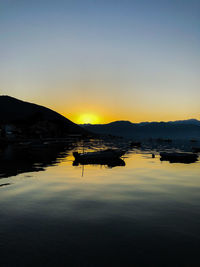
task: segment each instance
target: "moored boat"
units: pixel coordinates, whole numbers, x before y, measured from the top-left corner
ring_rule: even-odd
[[[194,153],[180,152],[161,152],[160,155],[160,160],[163,161],[169,161],[171,163],[192,163],[198,160],[198,155]]]
[[[106,150],[105,150],[93,152],[82,153],[74,152],[73,155],[75,159],[76,160],[80,161],[81,160],[107,160],[118,159],[123,155],[125,154],[125,151],[122,150],[108,149]]]
[[[120,166],[125,166],[125,163],[120,157],[125,154],[125,151],[113,149],[109,149],[105,150],[94,152],[81,153],[75,152],[73,154],[75,160],[73,163],[74,166],[78,166],[79,164],[84,165],[106,165],[111,168],[113,167]]]

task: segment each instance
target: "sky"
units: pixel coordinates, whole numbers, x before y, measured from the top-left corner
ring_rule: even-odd
[[[55,110],[77,123],[106,123],[117,120],[129,120],[133,122],[150,121],[164,121],[193,118],[200,119],[200,0],[194,0],[64,0],[0,0],[0,94],[9,95],[27,101],[43,105]]]

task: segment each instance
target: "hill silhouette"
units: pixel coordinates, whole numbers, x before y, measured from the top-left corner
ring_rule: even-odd
[[[185,139],[189,139],[193,138],[200,139],[200,121],[193,119],[189,120],[178,121],[168,122],[152,122],[132,123],[129,121],[117,121],[106,124],[87,125],[83,125],[85,129],[95,133],[104,134],[109,134],[117,136],[121,136],[129,138],[135,138],[139,139],[148,138],[164,138]]]
[[[56,112],[46,107],[31,103],[20,100],[9,96],[0,96],[0,125],[11,124],[15,125],[18,128],[26,135],[33,135],[37,133],[41,135],[52,137],[53,136],[62,136],[68,134],[87,134],[88,132],[84,129],[63,116]]]

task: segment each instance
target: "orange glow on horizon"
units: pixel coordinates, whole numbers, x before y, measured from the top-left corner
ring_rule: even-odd
[[[115,111],[104,108],[104,110],[102,107],[101,111],[98,107],[89,110],[89,109],[84,112],[83,112],[81,108],[77,110],[71,109],[71,112],[67,112],[62,109],[60,111],[58,107],[50,107],[67,118],[73,122],[77,124],[104,124],[111,123],[111,122],[124,120],[125,121],[129,121],[133,123],[147,122],[159,122],[164,121],[164,122],[180,120],[195,119],[196,119],[200,120],[199,116],[194,116],[197,114],[193,114],[189,116],[185,114],[181,115],[179,114],[173,115],[175,114],[168,114],[164,112],[160,113],[155,112],[151,111],[151,114],[149,111],[148,113],[140,110],[137,112],[128,112],[123,110],[121,111],[117,110]]]
[[[85,113],[80,115],[79,116],[76,120],[75,118],[75,122],[78,124],[98,124],[100,121],[99,117],[97,115],[89,113]]]

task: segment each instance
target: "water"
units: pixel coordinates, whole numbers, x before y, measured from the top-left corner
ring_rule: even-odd
[[[200,266],[199,252],[200,232],[200,163],[185,164],[177,163],[161,162],[158,155],[153,159],[148,151],[132,150],[124,159],[126,166],[120,166],[112,168],[97,165],[73,166],[72,147],[66,150],[52,151],[37,150],[27,156],[26,154],[20,157],[17,153],[13,156],[13,150],[6,152],[9,159],[3,162],[0,167],[0,266]]]

